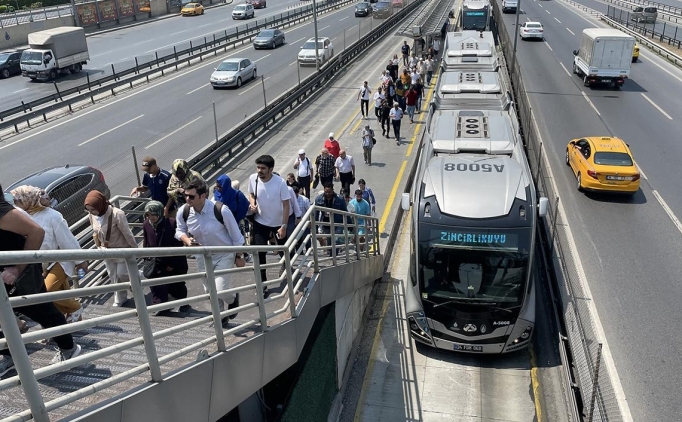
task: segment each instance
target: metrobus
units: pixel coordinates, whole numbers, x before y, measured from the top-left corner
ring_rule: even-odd
[[[417,341],[433,347],[471,353],[505,353],[527,347],[533,331],[535,318],[535,289],[532,272],[537,220],[547,212],[547,198],[537,199],[535,188],[519,135],[515,112],[510,108],[506,110],[432,110],[411,193],[402,195],[402,209],[412,209],[411,223],[409,276],[405,287],[405,309],[411,335]]]
[[[461,8],[460,22],[460,26],[459,30],[469,30],[490,31],[491,5],[488,0],[465,0]]]

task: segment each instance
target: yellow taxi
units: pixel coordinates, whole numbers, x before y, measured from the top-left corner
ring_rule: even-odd
[[[632,64],[633,63],[637,62],[639,57],[640,51],[639,45],[636,42],[633,51],[632,60]]]
[[[201,4],[197,3],[188,3],[183,6],[183,7],[180,12],[182,16],[197,15],[203,15],[204,13],[204,8]]]
[[[571,167],[577,179],[577,186],[580,191],[615,192],[620,192],[632,195],[640,188],[640,173],[636,166],[629,147],[622,139],[614,137],[587,137],[571,140],[568,144],[566,150],[566,164]]]

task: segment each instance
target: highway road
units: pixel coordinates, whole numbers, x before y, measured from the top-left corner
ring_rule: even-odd
[[[544,143],[554,178],[576,247],[578,273],[583,275],[589,285],[633,421],[678,421],[682,412],[681,394],[682,338],[674,329],[675,321],[682,321],[682,311],[679,305],[682,295],[677,282],[681,273],[682,229],[678,219],[682,214],[682,198],[677,181],[680,173],[678,162],[682,154],[679,136],[682,131],[682,98],[669,93],[682,90],[682,72],[643,49],[640,62],[633,65],[631,77],[620,91],[586,88],[571,71],[573,56],[571,51],[578,48],[580,34],[583,28],[601,26],[599,22],[563,2],[525,1],[521,20],[540,20],[545,26],[546,42],[518,42],[518,59]],[[576,188],[576,179],[564,162],[566,144],[572,137],[617,135],[628,142],[642,171],[641,191],[631,199],[579,193]],[[504,17],[508,31],[513,32],[514,15]]]
[[[9,13],[0,14],[0,28],[2,28],[20,23],[30,22],[31,20],[36,21],[43,20],[47,18],[53,18],[71,15],[73,14],[71,5],[63,5],[59,6],[55,6],[32,10],[11,12]]]
[[[62,75],[57,81],[57,85],[63,90],[86,82],[86,75],[90,76],[91,82],[112,73],[112,63],[115,70],[121,71],[135,66],[135,56],[140,64],[153,60],[156,51],[161,56],[173,54],[173,45],[179,50],[188,48],[191,40],[192,45],[204,44],[204,36],[211,40],[214,33],[234,33],[236,27],[243,28],[247,25],[252,26],[260,19],[271,18],[295,6],[300,6],[305,3],[294,0],[283,0],[269,4],[265,9],[256,9],[256,19],[237,21],[231,19],[232,5],[208,9],[203,16],[174,17],[114,31],[90,35],[87,39],[91,59],[80,74],[72,75]],[[21,105],[22,101],[27,102],[56,92],[52,82],[35,82],[19,75],[0,81],[0,111]]]
[[[128,193],[135,182],[131,175],[130,146],[136,146],[139,158],[149,154],[154,155],[162,166],[168,168],[173,159],[187,157],[215,140],[215,134],[212,102],[216,103],[218,130],[221,134],[232,128],[263,106],[263,82],[266,98],[271,100],[298,82],[298,68],[295,62],[299,47],[314,33],[312,21],[285,31],[287,43],[274,50],[254,50],[250,45],[203,63],[70,116],[55,121],[0,143],[3,165],[0,171],[0,180],[7,184],[35,171],[54,165],[65,163],[83,163],[102,168],[113,193]],[[342,52],[344,44],[344,29],[346,46],[357,39],[360,32],[367,33],[382,20],[353,17],[353,5],[319,17],[318,22],[319,37],[331,37],[336,55]],[[241,89],[214,90],[208,83],[214,67],[226,57],[246,57],[256,62],[259,76],[264,80],[247,82]],[[49,154],[38,154],[29,161],[20,159],[36,148],[49,148]],[[314,67],[300,68],[301,79],[314,72]],[[292,137],[306,138],[306,133],[294,133]],[[321,122],[333,116],[320,116]],[[357,81],[358,88],[363,81]]]

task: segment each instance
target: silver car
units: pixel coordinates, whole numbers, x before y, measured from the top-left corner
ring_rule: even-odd
[[[210,82],[214,89],[225,87],[231,87],[235,86],[238,88],[246,81],[257,78],[257,69],[256,64],[247,58],[232,58],[224,61],[215,69],[210,78]]]
[[[233,20],[236,19],[247,19],[255,17],[255,12],[254,7],[250,4],[241,4],[235,6],[232,11],[232,16]]]
[[[301,48],[297,58],[299,65],[311,64],[315,65],[316,61],[315,55],[316,51],[315,46],[315,38],[309,38]],[[319,55],[317,60],[321,66],[334,56],[333,44],[328,37],[318,37],[317,50]]]
[[[253,45],[255,49],[264,48],[268,48],[273,49],[277,47],[277,45],[283,45],[285,42],[285,35],[281,30],[277,29],[263,29],[253,41]]]

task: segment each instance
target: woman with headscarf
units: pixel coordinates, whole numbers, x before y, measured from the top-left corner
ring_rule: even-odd
[[[250,204],[248,199],[244,193],[239,190],[239,181],[232,182],[230,178],[226,173],[217,178],[214,188],[214,202],[221,202],[230,209],[239,227],[242,234],[246,240],[246,233],[250,231],[248,225],[248,221],[246,217]],[[244,253],[243,256],[246,262],[251,262],[251,257],[248,253]]]
[[[43,189],[27,185],[16,187],[11,192],[15,205],[28,213],[35,222],[46,232],[40,250],[80,249],[80,245],[75,237],[70,231],[66,222],[61,213],[49,207],[50,199]],[[65,290],[70,290],[69,278],[74,275],[76,269],[82,269],[87,272],[88,268],[88,261],[82,261],[75,263],[71,261],[43,263],[43,274],[47,291],[51,292]],[[58,300],[53,302],[59,311],[64,314],[68,323],[82,320],[83,308],[77,299],[70,299]]]
[[[167,190],[168,195],[175,203],[177,208],[185,204],[184,193],[184,186],[189,183],[192,179],[197,178],[203,181],[204,180],[200,173],[190,169],[188,163],[183,159],[177,159],[173,161],[171,174],[172,173]]]
[[[88,193],[85,200],[85,208],[88,212],[93,232],[93,239],[97,248],[137,248],[138,245],[132,233],[124,212],[110,204],[107,199],[101,192],[94,190]],[[105,264],[111,283],[128,282],[130,277],[124,259],[104,259]],[[120,307],[127,301],[127,290],[115,292],[113,307]]]
[[[164,218],[164,205],[157,201],[150,201],[145,206],[145,219],[143,224],[144,240],[143,247],[183,247],[182,241],[175,239],[176,223],[174,218]],[[157,278],[175,275],[187,274],[188,270],[187,258],[184,254],[179,256],[159,257],[155,258],[155,274],[148,278]],[[152,304],[164,303],[169,301],[169,295],[176,299],[183,299],[187,297],[187,290],[185,281],[171,283],[151,287],[152,299]],[[179,308],[180,312],[186,312],[190,309],[190,305],[184,305]],[[157,316],[165,316],[169,314],[170,310],[158,311]]]

